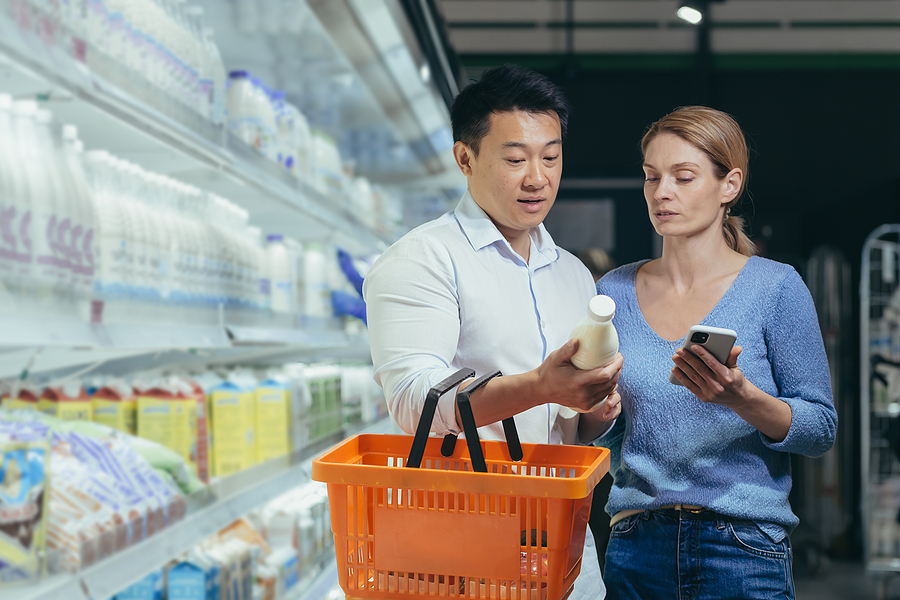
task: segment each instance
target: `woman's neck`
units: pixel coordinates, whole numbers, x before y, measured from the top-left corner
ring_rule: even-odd
[[[659,262],[659,274],[670,280],[670,284],[679,289],[689,289],[696,283],[724,276],[740,269],[746,261],[746,257],[730,248],[721,233],[716,232],[716,235],[710,235],[686,237],[668,237],[664,239],[662,255]]]

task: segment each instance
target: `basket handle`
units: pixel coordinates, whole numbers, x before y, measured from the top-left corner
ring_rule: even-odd
[[[480,378],[457,395],[457,401],[463,425],[473,470],[477,472],[488,472],[470,403],[470,395],[483,386],[491,379],[501,375],[501,371],[495,371]],[[523,453],[514,419],[511,415],[502,421],[510,457],[514,461],[519,462],[523,457]],[[441,448],[443,452],[450,450],[443,455],[450,456],[455,445],[456,436],[452,436],[452,440],[448,440],[451,436],[447,435]]]
[[[465,380],[475,376],[475,371],[469,368],[462,368],[433,387],[429,392],[426,398],[406,465],[407,467],[416,468],[420,467],[431,426],[439,398]]]

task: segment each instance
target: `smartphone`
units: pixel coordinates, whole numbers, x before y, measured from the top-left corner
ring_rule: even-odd
[[[729,329],[697,325],[690,328],[682,347],[690,352],[691,345],[701,345],[721,363],[725,363],[736,340],[736,332]],[[672,384],[683,385],[679,382],[674,373],[670,373],[669,380]]]

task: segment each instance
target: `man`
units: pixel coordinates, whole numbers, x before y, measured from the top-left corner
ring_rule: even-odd
[[[623,362],[620,354],[609,366],[589,371],[577,370],[568,359],[577,351],[577,341],[567,342],[570,331],[586,314],[588,301],[597,292],[589,272],[578,259],[555,245],[542,223],[555,201],[562,170],[562,142],[570,107],[559,89],[546,78],[528,69],[509,65],[488,71],[458,95],[451,110],[456,162],[468,181],[468,190],[456,209],[409,232],[378,259],[363,282],[375,379],[383,389],[393,419],[406,433],[414,434],[428,390],[463,366],[473,368],[479,376],[498,369],[504,373],[470,396],[471,405],[482,439],[505,440],[501,420],[514,415],[521,440],[526,443],[588,443],[603,435],[621,411],[616,385]],[[587,536],[582,570],[571,598],[601,598],[605,595],[591,536]],[[441,397],[430,431],[435,435],[462,432],[455,400],[455,391]],[[607,397],[606,404],[590,412]]]

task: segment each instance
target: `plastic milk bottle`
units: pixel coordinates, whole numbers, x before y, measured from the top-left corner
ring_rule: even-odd
[[[610,297],[603,295],[597,295],[591,299],[588,307],[587,316],[580,321],[571,332],[570,339],[577,338],[579,342],[579,348],[575,355],[571,358],[571,362],[579,369],[588,370],[607,365],[614,359],[618,351],[618,338],[617,333],[612,323],[612,319],[615,313],[615,303]]]

